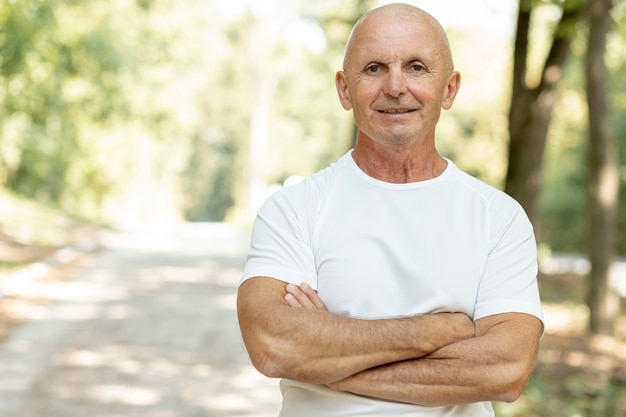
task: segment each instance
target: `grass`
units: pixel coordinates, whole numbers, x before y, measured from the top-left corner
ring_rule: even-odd
[[[586,333],[588,310],[585,304],[586,277],[571,273],[540,276],[539,281],[547,327],[541,346],[536,369],[520,399],[511,404],[495,403],[496,415],[502,417],[626,417],[626,313],[626,302],[622,307],[623,313],[618,322],[617,330],[614,336],[596,336]],[[18,197],[0,189],[0,274],[37,259],[93,230],[93,226],[58,210]],[[8,332],[9,326],[0,319],[0,340],[5,326]],[[4,314],[0,304],[0,318]]]
[[[564,274],[540,276],[540,289],[544,303],[544,311],[547,327],[541,345],[536,369],[520,399],[511,404],[495,403],[496,415],[501,417],[626,417],[626,313],[626,302],[622,306],[622,314],[618,320],[616,333],[612,336],[591,335],[586,330],[589,312],[585,302],[586,277],[569,273]]]
[[[15,270],[26,265],[40,260],[50,255],[58,248],[82,238],[93,232],[96,226],[88,222],[79,220],[68,214],[61,211],[18,196],[0,188],[0,291],[3,277]],[[0,298],[0,342],[6,337],[14,326],[20,323],[23,319],[17,311],[14,305],[19,305],[20,301],[11,297]]]
[[[56,249],[80,238],[93,230],[94,226],[59,210],[20,197],[0,188],[0,274],[45,257]]]

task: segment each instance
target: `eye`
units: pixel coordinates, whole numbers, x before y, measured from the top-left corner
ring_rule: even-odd
[[[367,72],[371,73],[375,73],[379,71],[380,68],[379,65],[375,64],[372,64],[366,68]]]
[[[413,71],[418,72],[423,71],[424,69],[424,67],[422,65],[418,64],[413,64],[411,68],[412,68]]]

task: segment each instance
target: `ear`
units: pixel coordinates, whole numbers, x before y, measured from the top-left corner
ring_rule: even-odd
[[[461,82],[461,74],[457,71],[453,71],[449,77],[444,91],[444,95],[442,101],[442,105],[441,105],[444,110],[449,110],[452,106],[456,96],[459,90]]]
[[[335,81],[338,95],[340,102],[342,106],[345,110],[352,110],[352,105],[348,89],[348,86],[345,71],[338,71],[336,74]]]

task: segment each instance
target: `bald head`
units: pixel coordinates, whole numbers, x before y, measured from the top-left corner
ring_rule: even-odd
[[[394,3],[374,9],[363,16],[356,23],[349,37],[346,48],[344,57],[343,66],[344,72],[349,66],[353,55],[356,49],[360,47],[360,42],[366,33],[380,30],[387,25],[393,26],[400,19],[404,20],[410,19],[411,23],[422,27],[429,32],[435,41],[445,65],[446,69],[451,72],[454,68],[452,55],[448,39],[445,31],[439,22],[432,16],[426,12],[416,7],[406,4],[398,3]]]

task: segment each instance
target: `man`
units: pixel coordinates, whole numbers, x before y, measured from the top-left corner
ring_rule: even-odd
[[[439,156],[435,147],[435,129],[441,109],[450,109],[460,86],[460,74],[454,70],[448,39],[438,21],[423,11],[408,5],[394,4],[372,10],[355,25],[346,49],[343,71],[337,72],[336,83],[340,101],[345,110],[352,110],[359,133],[357,146],[336,163],[304,181],[274,194],[259,211],[255,224],[250,252],[238,294],[238,313],[242,334],[253,364],[266,376],[282,378],[283,408],[280,416],[494,416],[491,401],[513,401],[519,396],[533,369],[543,326],[537,284],[536,246],[532,228],[521,207],[507,195],[463,173],[450,161]]]

